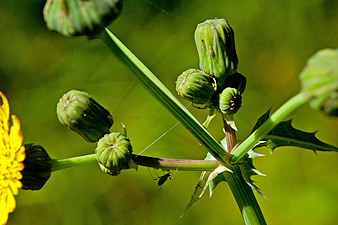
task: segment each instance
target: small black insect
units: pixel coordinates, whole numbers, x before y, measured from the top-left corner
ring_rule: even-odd
[[[173,176],[171,172],[169,171],[165,174],[161,176],[158,176],[158,175],[154,169],[156,176],[157,174],[157,178],[154,178],[151,174],[149,169],[149,172],[151,176],[154,180],[158,180],[159,191],[160,190],[161,190],[162,185],[169,179],[170,181],[173,177]]]
[[[172,179],[173,175],[169,172],[165,174],[164,175],[159,177],[156,179],[155,180],[159,179],[158,180],[158,186],[161,187],[168,179]]]

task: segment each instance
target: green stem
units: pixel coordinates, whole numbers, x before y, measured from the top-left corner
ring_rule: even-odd
[[[237,165],[228,167],[234,172],[232,173],[224,172],[223,174],[234,196],[239,207],[243,218],[246,225],[255,225],[266,224],[265,220],[255,197],[251,188],[245,181],[242,175],[241,170],[239,165]],[[230,153],[237,143],[236,133],[234,129],[227,123],[224,117],[223,118],[224,130],[227,148],[226,146],[226,150]]]
[[[218,167],[219,163],[215,160],[192,160],[178,159],[156,158],[150,157],[137,155],[133,155],[132,158],[135,163],[140,166],[144,166],[149,167],[166,170],[170,170],[193,171],[212,171]],[[96,156],[95,154],[86,155],[71,158],[63,159],[53,159],[53,166],[52,172],[59,170],[92,163],[97,162]]]
[[[173,114],[176,118],[203,146],[222,164],[227,164],[225,159],[227,155],[224,149],[208,132],[198,121],[176,98],[152,72],[116,37],[106,28],[100,39],[107,48],[128,68],[137,79],[139,79],[146,89],[156,99],[169,111]]]
[[[237,142],[236,132],[231,126],[227,124],[227,122],[223,116],[222,118],[224,127],[224,131],[226,140],[226,149],[228,153],[231,153],[232,149],[236,146]]]
[[[267,120],[236,148],[230,155],[231,163],[236,163],[251,149],[262,139],[277,125],[289,115],[289,114],[302,105],[308,101],[304,93],[301,92],[290,99],[279,108],[276,112],[272,114],[268,120]]]
[[[59,170],[65,169],[77,166],[84,165],[92,163],[97,162],[96,155],[94,154],[89,154],[91,155],[87,155],[69,158],[63,159],[53,159],[52,162],[52,172]]]
[[[229,168],[235,173],[223,173],[223,177],[224,176],[234,196],[243,218],[246,225],[263,225],[267,223],[264,218],[261,210],[258,204],[254,194],[251,188],[245,182],[238,165],[236,165]]]
[[[171,170],[192,171],[212,171],[218,167],[219,163],[215,160],[191,160],[177,159],[157,158],[135,155],[133,155],[133,161],[137,164],[141,166],[151,167],[154,168],[166,170]]]

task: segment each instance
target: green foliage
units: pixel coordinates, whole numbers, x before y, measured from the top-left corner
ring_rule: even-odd
[[[199,180],[195,187],[195,189],[188,204],[185,209],[180,218],[182,218],[189,208],[201,198],[205,190],[205,186],[209,184],[207,184],[208,179],[210,176],[211,172],[203,171],[200,176]],[[205,160],[213,160],[214,158],[209,152],[205,158]]]
[[[338,148],[334,146],[325,143],[319,140],[315,136],[316,132],[309,133],[294,128],[291,124],[292,120],[284,121],[280,123],[269,132],[255,148],[266,146],[270,149],[271,153],[275,148],[283,146],[295,146],[307,149],[313,150],[314,152],[319,151],[332,151],[337,152]],[[269,119],[270,109],[259,118],[252,131],[252,132],[262,125],[265,121]]]
[[[201,198],[207,188],[208,188],[210,193],[210,197],[212,196],[213,192],[218,185],[222,182],[227,182],[227,178],[226,173],[234,173],[232,167],[238,167],[242,177],[243,177],[247,185],[251,188],[257,193],[263,197],[266,198],[261,192],[259,188],[255,185],[253,179],[252,181],[251,176],[255,175],[266,176],[260,172],[254,167],[253,163],[253,159],[262,155],[257,153],[252,150],[250,150],[246,155],[240,164],[232,166],[228,168],[223,166],[220,166],[211,172],[207,171],[203,171],[200,176],[199,181],[195,187],[195,189],[187,206],[181,217],[185,214],[188,209]],[[205,160],[215,159],[208,153]],[[223,141],[220,143],[224,143]]]
[[[111,27],[158,76],[173,91],[172,77],[185,69],[187,65],[197,65],[196,57],[190,57],[197,51],[190,42],[193,36],[187,30],[193,30],[197,22],[217,15],[226,17],[236,29],[237,52],[240,57],[241,69],[249,78],[243,109],[239,113],[236,122],[241,132],[245,131],[263,108],[279,104],[299,90],[299,83],[295,79],[306,59],[320,48],[337,45],[338,29],[332,29],[337,23],[337,2],[320,0],[310,1],[217,1],[206,5],[206,1],[152,1],[153,5],[143,1],[127,1],[122,16]],[[75,156],[93,150],[80,138],[66,132],[57,121],[53,99],[57,99],[66,89],[77,88],[95,92],[112,111],[117,121],[122,120],[127,124],[134,141],[135,151],[140,151],[176,121],[131,78],[95,41],[90,44],[84,39],[63,39],[52,33],[47,32],[41,18],[42,1],[2,1],[0,9],[2,20],[0,63],[1,71],[0,82],[1,88],[13,102],[13,111],[20,116],[26,142],[40,140],[54,157],[68,156],[70,149]],[[94,165],[55,174],[41,192],[21,192],[18,198],[18,207],[11,217],[9,224],[27,224],[26,215],[30,215],[31,223],[40,224],[113,224],[197,224],[201,223],[218,224],[239,224],[243,221],[234,211],[235,203],[229,192],[215,192],[211,209],[196,204],[180,222],[177,218],[182,209],[178,204],[183,204],[191,190],[181,185],[195,181],[196,177],[186,173],[177,173],[172,186],[161,191],[149,189],[152,180],[146,172],[135,174],[131,172],[116,179],[108,179]],[[306,151],[289,151],[289,154],[277,154],[260,164],[260,169],[269,173],[269,180],[260,181],[273,201],[260,201],[268,221],[273,224],[334,224],[337,220],[335,206],[338,200],[333,193],[337,187],[331,178],[335,175],[336,160],[331,154],[308,157]],[[203,157],[203,150],[181,125],[145,153],[161,156]],[[306,108],[302,108],[298,120],[307,129],[320,129],[317,137],[323,137],[337,145],[337,122],[319,116]],[[220,139],[220,122],[210,127],[210,132]],[[77,192],[70,192],[68,187],[72,187],[77,182]],[[199,120],[204,112],[193,111]],[[281,161],[286,159],[290,160],[287,169]],[[299,163],[299,156],[310,164]],[[89,177],[95,177],[97,182],[88,182]],[[191,148],[195,142],[194,151],[181,150]],[[294,173],[303,169],[309,173]],[[224,210],[229,211],[223,219]],[[133,213],[125,215],[131,208]],[[123,206],[113,203],[124,202]],[[155,198],[145,198],[146,194]],[[111,94],[105,94],[109,88]],[[55,139],[60,140],[56,146]],[[159,129],[148,129],[155,126]],[[129,186],[132,179],[133,187]]]

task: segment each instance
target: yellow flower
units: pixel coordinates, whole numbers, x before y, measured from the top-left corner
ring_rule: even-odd
[[[23,170],[24,166],[22,162],[26,157],[25,153],[25,149],[22,145],[23,139],[20,129],[20,121],[16,116],[11,115],[12,125],[13,126],[9,127],[9,106],[8,101],[5,95],[0,91],[0,97],[2,100],[2,106],[0,101],[0,224],[6,224],[8,218],[8,214],[14,211],[16,204],[15,200],[14,195],[17,195],[19,190],[22,186],[20,180],[22,177],[21,171]]]

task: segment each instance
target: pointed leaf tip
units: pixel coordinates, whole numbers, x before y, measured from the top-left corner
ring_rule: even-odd
[[[285,146],[294,146],[303,148],[311,150],[317,155],[316,151],[329,151],[338,152],[338,148],[332,145],[327,144],[323,142],[316,138],[317,131],[313,132],[306,132],[296,129],[292,125],[292,118],[291,120],[283,121],[281,122],[269,132],[255,148],[261,147],[265,146],[268,147],[271,153],[278,147]],[[252,131],[253,132],[267,120],[269,119],[270,108],[266,113],[261,116],[258,120]]]

